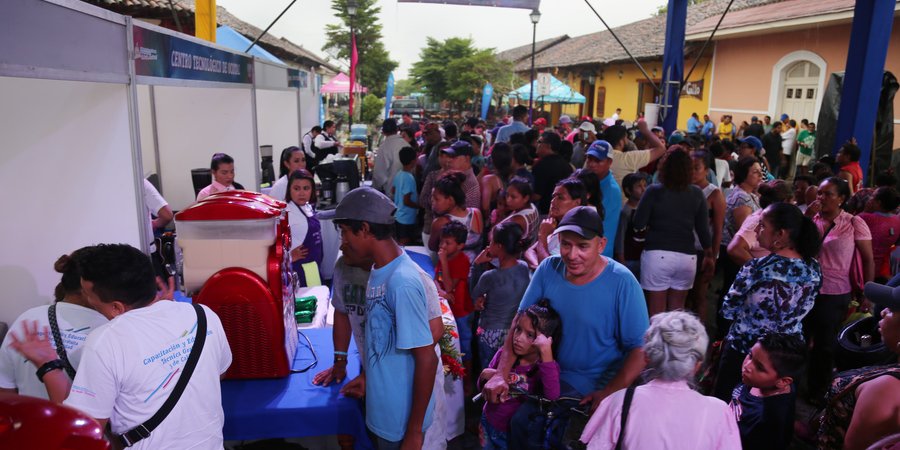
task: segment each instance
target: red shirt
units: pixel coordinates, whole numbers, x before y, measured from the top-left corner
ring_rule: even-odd
[[[862,179],[863,175],[861,165],[857,162],[853,162],[842,167],[841,167],[840,171],[845,171],[851,174],[853,179],[853,184],[851,187],[852,191],[855,192],[862,188]]]
[[[897,241],[900,236],[900,218],[892,214],[868,213],[862,213],[857,216],[864,220],[869,227],[872,237],[873,257],[875,265],[876,276],[891,277],[889,261],[892,247]]]
[[[461,250],[454,256],[448,262],[450,272],[449,277],[457,281],[452,292],[454,299],[450,304],[452,312],[456,318],[464,317],[471,313],[474,309],[474,305],[469,292],[468,283],[468,276],[470,268],[470,263],[468,258]],[[439,261],[435,269],[435,279],[443,289],[444,287],[441,281],[443,277],[442,270],[442,266]]]

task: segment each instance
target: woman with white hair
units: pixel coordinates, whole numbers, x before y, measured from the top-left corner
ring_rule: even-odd
[[[647,364],[644,375],[647,384],[618,391],[603,401],[586,426],[579,441],[588,442],[587,449],[741,449],[740,436],[734,415],[722,400],[701,395],[690,387],[704,359],[708,338],[703,325],[694,315],[680,310],[658,314],[651,318],[651,324],[644,337],[643,350],[646,356]]]

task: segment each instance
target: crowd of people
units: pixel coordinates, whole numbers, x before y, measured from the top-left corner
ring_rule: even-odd
[[[881,314],[881,338],[887,350],[900,355],[900,292],[867,281],[896,286],[889,256],[898,238],[900,197],[893,174],[877,174],[872,187],[863,186],[859,147],[848,141],[836,155],[813,160],[816,125],[784,116],[735,125],[728,115],[718,125],[694,113],[685,130],[667,133],[642,121],[560,117],[555,127],[540,119],[529,127],[527,107],[518,106],[493,128],[474,117],[461,123],[385,119],[373,160],[372,185],[350,191],[332,211],[317,211],[315,166],[338,149],[333,121],[312,129],[300,146],[283,150],[271,195],[287,203],[292,236],[291,267],[301,276],[323,261],[321,220],[334,221],[342,241],[332,280],[334,365],[314,376],[315,385],[342,384],[343,395],[365,398],[366,423],[376,449],[446,447],[445,423],[455,414],[446,398],[441,340],[448,326],[441,318],[451,314],[464,370],[462,395],[483,398],[484,408],[466,421],[478,432],[483,449],[551,448],[579,444],[593,449],[698,448],[785,449],[798,437],[822,448],[862,449],[900,431],[895,412],[900,405],[900,365],[840,368],[835,360],[839,330],[851,312]],[[211,310],[168,301],[172,287],[155,284],[151,259],[126,245],[98,245],[74,251],[55,264],[62,277],[54,309],[36,308],[19,318],[0,350],[0,388],[69,404],[104,422],[125,443],[162,401],[153,388],[180,365],[165,357],[168,348],[191,348],[195,314],[207,330],[195,375],[184,394],[184,417],[203,418],[202,429],[185,430],[187,420],[167,420],[137,444],[141,448],[222,448],[222,412],[217,382],[232,360],[220,321]],[[217,153],[210,164],[214,182],[197,197],[235,188],[233,159]],[[822,408],[822,415],[795,437],[797,398]],[[424,273],[402,246],[420,246],[433,257],[434,273]],[[346,380],[351,337],[359,350],[363,370],[358,378]],[[67,336],[58,343],[42,325],[49,317]],[[577,430],[581,421],[577,442],[563,442],[567,430]]]
[[[492,128],[474,118],[463,124],[385,120],[385,142],[375,153],[375,168],[397,167],[394,173],[379,173],[380,189],[392,198],[405,218],[395,237],[406,245],[425,245],[437,263],[434,278],[439,296],[448,300],[456,317],[467,374],[466,392],[481,391],[486,402],[480,427],[483,448],[539,448],[547,445],[545,432],[532,421],[541,404],[524,400],[529,393],[549,399],[578,398],[595,413],[581,438],[591,448],[613,448],[622,438],[626,448],[787,448],[794,436],[795,404],[798,398],[818,408],[832,402],[838,332],[851,313],[867,314],[874,306],[862,293],[866,282],[891,278],[890,253],[897,240],[899,199],[892,174],[878,174],[871,188],[863,187],[859,147],[848,141],[836,155],[814,160],[816,125],[783,115],[774,123],[769,116],[738,125],[727,115],[718,124],[694,114],[685,130],[668,134],[641,121],[561,117],[554,128],[541,119],[528,127],[526,108],[516,107],[507,121]],[[637,416],[672,415],[671,423],[624,422],[622,407],[627,387],[644,382],[627,402]],[[848,423],[837,429],[858,449],[880,438]],[[834,423],[823,420],[830,428],[802,432],[811,441],[835,433]],[[691,415],[675,419],[683,409],[707,411],[705,422]],[[703,373],[702,394],[690,388]]]

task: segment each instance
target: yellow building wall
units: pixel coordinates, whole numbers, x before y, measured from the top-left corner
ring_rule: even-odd
[[[560,114],[566,114],[576,120],[585,114],[600,119],[612,116],[617,108],[622,108],[620,118],[633,122],[644,109],[643,103],[653,102],[652,88],[646,87],[646,97],[639,102],[639,92],[646,79],[638,68],[632,62],[607,65],[594,71],[595,87],[594,111],[585,111],[586,105],[571,104],[562,106],[552,111],[551,120],[556,123]],[[682,130],[686,128],[687,121],[693,111],[701,116],[707,113],[709,102],[709,91],[711,79],[711,64],[709,58],[704,58],[698,64],[689,81],[704,81],[701,98],[683,95],[680,99],[678,126]],[[552,74],[577,92],[580,92],[582,79],[588,72],[584,70],[576,71],[561,69]],[[662,71],[662,60],[642,61],[641,63],[651,78],[655,72],[654,82],[659,83],[659,76]],[[606,88],[602,109],[598,103],[600,88]],[[551,113],[551,105],[544,105],[543,111]],[[693,60],[687,60],[685,71],[689,70]]]

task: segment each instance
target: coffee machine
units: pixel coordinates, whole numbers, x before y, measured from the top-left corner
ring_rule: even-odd
[[[359,159],[357,155],[336,155],[331,162],[321,163],[314,169],[321,183],[318,194],[319,202],[319,209],[328,209],[337,205],[342,197],[339,193],[344,194],[360,186]]]

